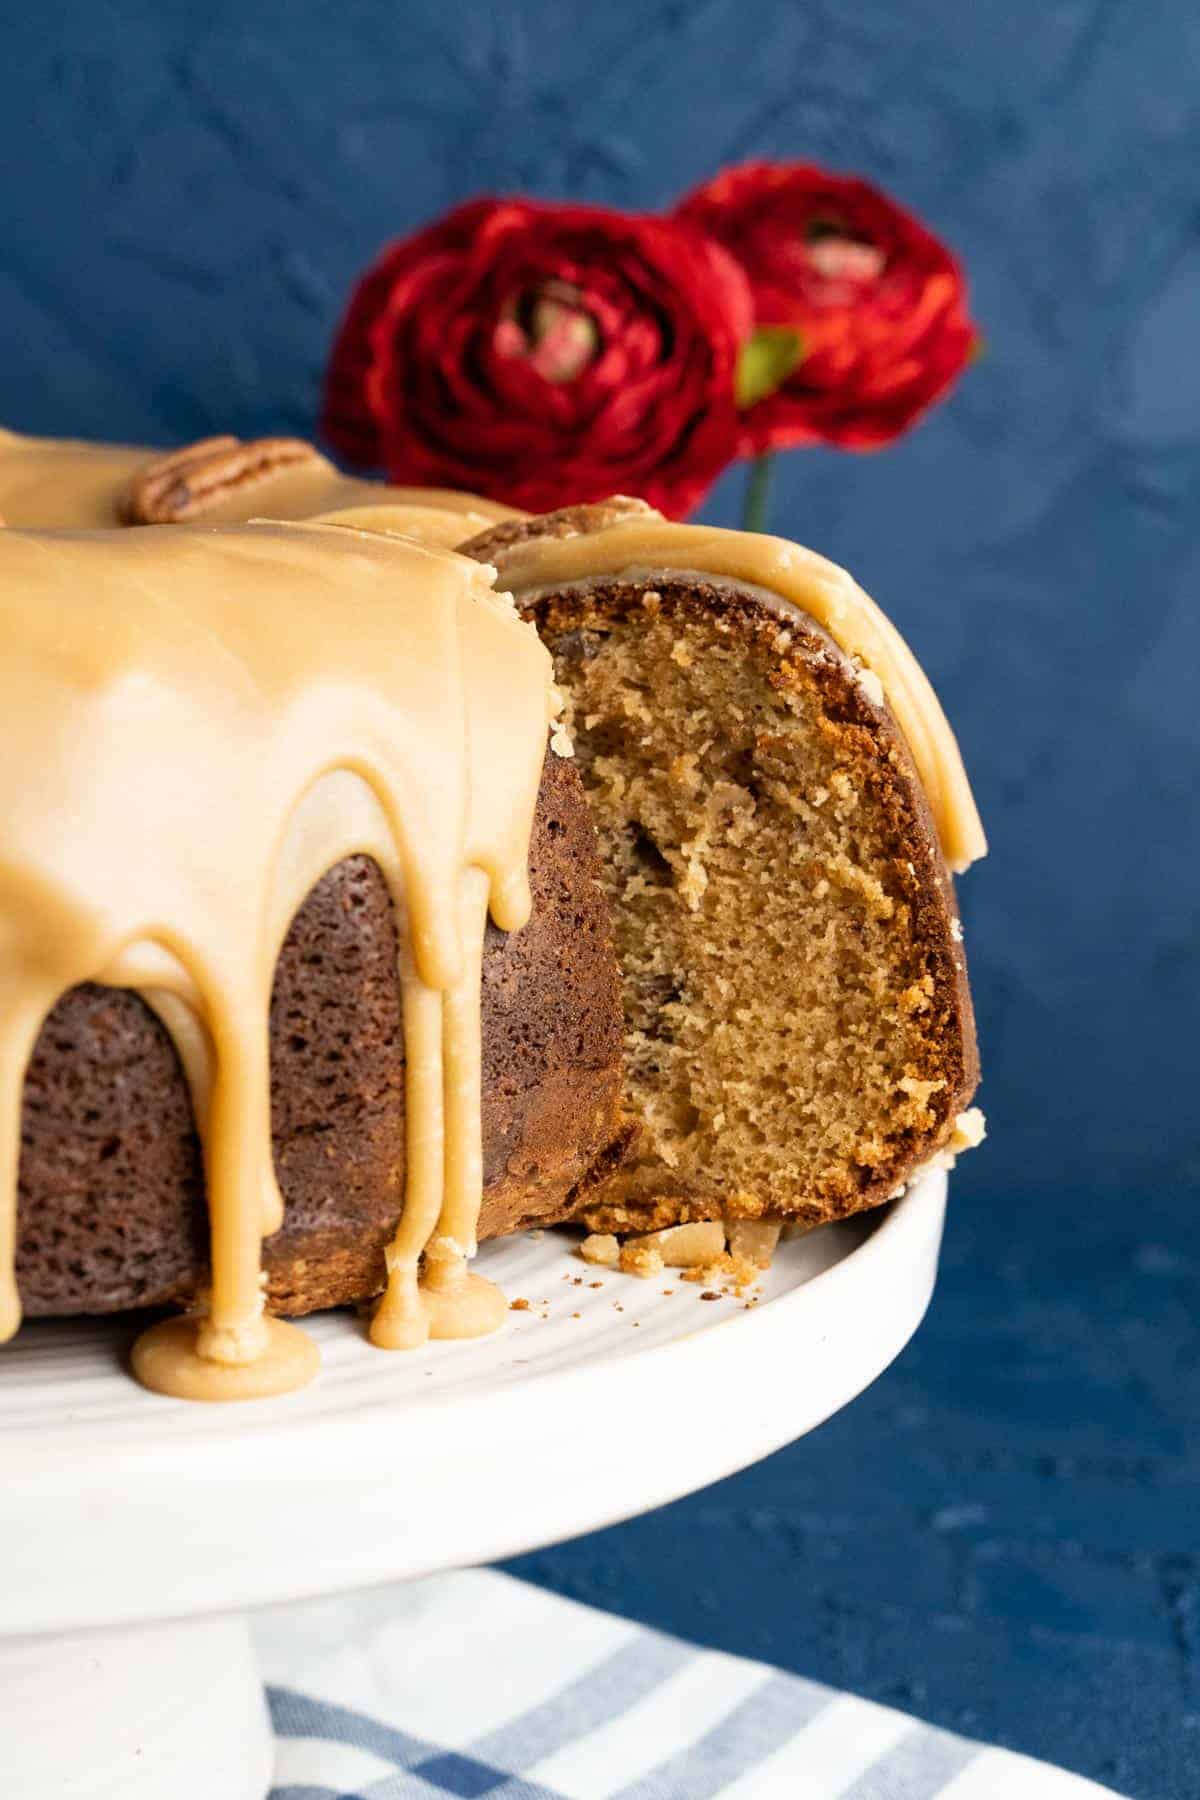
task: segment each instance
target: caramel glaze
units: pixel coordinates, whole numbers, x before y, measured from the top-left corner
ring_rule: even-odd
[[[22,1080],[41,1023],[63,991],[86,979],[138,990],[165,1022],[190,1082],[205,1164],[211,1236],[211,1288],[201,1315],[152,1327],[134,1347],[134,1373],[157,1391],[197,1399],[245,1398],[301,1385],[316,1370],[316,1349],[298,1328],[264,1316],[260,1243],[282,1220],[269,1134],[268,1011],[274,963],[291,918],[315,881],[349,854],[372,855],[390,885],[399,926],[409,1148],[405,1211],[388,1255],[388,1284],[370,1335],[387,1347],[490,1330],[504,1314],[503,1298],[469,1272],[481,1199],[479,989],[484,923],[516,931],[529,918],[528,848],[551,707],[550,658],[480,564],[402,539],[317,524],[122,532],[0,532],[0,686],[7,750],[0,764],[0,978],[8,1007],[0,1050],[0,1339],[15,1332],[21,1315],[13,1268]]]
[[[387,527],[450,548],[497,522],[520,516],[496,502],[449,490],[398,487],[345,476],[312,446],[301,446],[308,455],[273,466],[269,461],[247,478],[206,498],[200,510],[204,524],[239,523],[262,516],[280,520],[303,519],[349,509],[370,509],[383,503],[400,510]],[[39,528],[111,528],[125,524],[124,500],[133,482],[165,458],[153,449],[31,437],[0,429],[0,519],[9,526]],[[365,526],[371,521],[362,514],[352,522]],[[235,440],[210,440],[217,448]]]

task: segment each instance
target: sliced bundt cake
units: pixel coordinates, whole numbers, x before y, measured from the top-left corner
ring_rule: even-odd
[[[580,771],[597,826],[623,981],[628,1097],[639,1131],[635,1156],[589,1196],[583,1217],[596,1232],[638,1232],[694,1220],[765,1218],[815,1224],[888,1199],[926,1162],[977,1135],[976,1119],[962,1117],[977,1083],[976,1041],[951,873],[983,852],[984,842],[953,738],[924,676],[885,617],[839,568],[779,540],[668,524],[638,502],[618,501],[500,526],[465,548],[491,564],[552,652]]]

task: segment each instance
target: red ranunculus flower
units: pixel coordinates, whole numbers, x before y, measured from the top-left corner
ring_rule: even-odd
[[[954,257],[919,221],[866,181],[831,174],[813,164],[759,162],[724,171],[683,199],[675,215],[711,234],[739,260],[751,283],[766,379],[743,381],[743,451],[753,453],[815,442],[863,450],[886,444],[902,433],[950,387],[970,357],[977,337],[968,315],[964,277]]]
[[[330,440],[354,462],[384,467],[393,481],[464,487],[534,511],[629,491],[679,517],[694,506],[738,448],[740,426],[733,390],[739,348],[753,326],[748,284],[733,259],[685,223],[586,207],[486,198],[463,205],[436,224],[388,247],[359,283],[336,338],[326,382],[323,423]]]

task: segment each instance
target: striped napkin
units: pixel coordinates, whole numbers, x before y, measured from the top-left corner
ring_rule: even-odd
[[[484,1797],[489,1800],[883,1800],[1113,1800],[1110,1790],[1047,1765],[930,1727],[904,1714],[755,1662],[699,1648],[490,1571],[467,1571],[261,1615],[254,1627],[276,1739],[275,1800],[399,1800],[403,1797]]]

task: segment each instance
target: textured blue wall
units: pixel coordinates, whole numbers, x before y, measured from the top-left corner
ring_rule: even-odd
[[[890,609],[925,659],[960,730],[994,848],[962,895],[983,1038],[992,1142],[961,1174],[941,1299],[920,1342],[870,1398],[807,1443],[736,1482],[618,1533],[534,1560],[544,1579],[1060,1757],[1156,1797],[1200,1792],[1197,1384],[1196,1091],[1200,548],[1200,16],[1188,0],[1125,7],[1108,0],[906,0],[611,0],[601,6],[343,0],[338,4],[57,3],[7,16],[0,80],[0,418],[31,430],[170,441],[218,430],[311,429],[324,350],[349,279],[380,242],[478,189],[508,187],[636,205],[662,204],[725,159],[803,154],[871,174],[922,211],[965,257],[989,351],[952,402],[904,445],[875,459],[796,454],[777,483],[775,524],[850,565]],[[735,518],[740,476],[717,492],[709,516]]]

